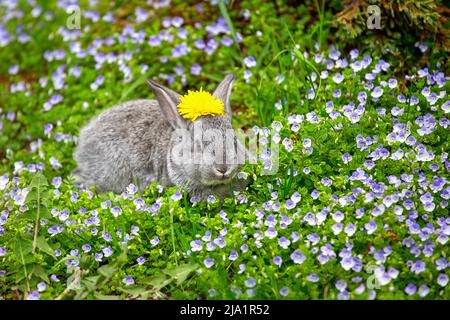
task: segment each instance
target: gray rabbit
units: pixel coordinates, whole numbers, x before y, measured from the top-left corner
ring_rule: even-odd
[[[198,195],[204,198],[210,195],[215,195],[221,198],[229,196],[232,189],[231,181],[249,153],[237,138],[231,124],[230,93],[235,76],[227,75],[214,91],[213,96],[224,103],[225,115],[203,116],[193,121],[184,118],[179,114],[177,106],[180,102],[180,94],[150,80],[147,82],[158,100],[134,100],[123,103],[106,110],[90,121],[88,125],[81,130],[74,157],[78,165],[74,175],[77,181],[88,187],[94,185],[98,192],[112,191],[116,193],[123,192],[136,179],[139,189],[144,188],[151,183],[158,182],[165,186],[177,185],[188,190],[191,195]]]

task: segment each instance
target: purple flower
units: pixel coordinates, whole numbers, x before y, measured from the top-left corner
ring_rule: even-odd
[[[38,291],[36,290],[34,291],[32,291],[26,298],[26,300],[40,300],[40,296]]]
[[[344,79],[343,75],[341,73],[337,73],[333,76],[333,80],[336,84],[340,84]]]
[[[192,65],[190,70],[191,74],[195,75],[199,75],[202,69],[202,67],[197,63],[193,65]]]
[[[37,287],[39,292],[42,292],[46,290],[46,286],[47,286],[45,282],[41,281],[43,282],[38,283]]]
[[[52,237],[62,232],[64,228],[62,226],[54,225],[47,230],[48,232],[51,236]]]
[[[297,264],[301,264],[305,261],[306,257],[304,256],[300,250],[295,250],[290,256],[291,259]]]
[[[347,288],[347,283],[343,280],[342,279],[338,280],[335,284],[336,288],[340,291],[341,291],[341,292]]]
[[[291,209],[295,208],[296,204],[294,201],[289,199],[289,200],[286,201],[285,205],[286,209],[290,210]]]
[[[103,254],[101,253],[95,253],[94,256],[95,260],[99,262],[101,262],[103,257]]]
[[[181,199],[182,197],[182,195],[180,191],[178,190],[176,190],[174,194],[171,197],[172,200],[177,201]]]
[[[244,281],[245,286],[248,288],[252,288],[256,286],[256,282],[254,278],[252,277],[248,278],[248,279]]]
[[[279,267],[281,267],[282,262],[282,258],[279,256],[275,256],[273,259],[273,263]]]
[[[310,273],[312,274],[308,275],[308,281],[313,282],[314,282],[314,283],[319,281],[319,276],[315,273]]]
[[[114,207],[110,209],[110,211],[116,219],[119,215],[123,214],[122,213],[122,209],[118,206],[114,206]]]
[[[113,253],[113,248],[112,250],[111,246],[109,246],[107,247],[102,249],[103,252],[105,257],[108,257],[112,255]]]
[[[289,294],[289,289],[286,287],[284,287],[279,290],[280,295],[285,297],[286,296]]]
[[[272,239],[276,237],[278,233],[277,232],[275,228],[271,227],[270,227],[265,231],[264,235],[270,239]]]
[[[341,265],[345,270],[349,270],[354,267],[355,263],[355,261],[353,257],[344,257],[341,261]]]
[[[159,35],[153,35],[155,36],[150,36],[149,38],[148,45],[153,47],[158,46],[161,44],[161,39]]]
[[[19,66],[17,65],[10,65],[9,70],[10,71],[8,71],[10,75],[15,75],[17,74],[19,70]]]
[[[352,161],[352,156],[350,154],[346,153],[345,152],[342,156],[342,161],[346,164],[347,164]]]
[[[214,264],[214,260],[210,258],[206,258],[204,261],[204,266],[205,264],[206,268],[211,268]]]
[[[414,295],[416,293],[417,287],[413,284],[409,283],[406,287],[405,290],[404,290],[406,294],[410,295]]]
[[[377,229],[377,225],[375,221],[374,220],[370,220],[369,222],[364,225],[366,226],[364,226],[367,231],[367,234],[372,234]]]
[[[151,242],[152,246],[156,246],[160,241],[159,237],[157,236],[155,236],[151,241],[150,239],[150,244]]]
[[[172,51],[172,57],[177,58],[185,55],[188,53],[189,49],[186,43],[184,42],[179,45],[173,48]]]
[[[426,285],[421,285],[418,290],[418,291],[420,297],[424,297],[427,296],[430,290],[430,288]]]
[[[440,286],[444,287],[448,284],[449,280],[448,276],[445,274],[444,273],[440,274],[437,278],[437,282]]]
[[[383,90],[379,87],[375,87],[371,93],[371,96],[375,98],[378,98],[382,96],[383,92]]]
[[[202,249],[202,242],[199,240],[194,240],[196,241],[192,241],[190,242],[191,248],[191,250],[194,252],[203,250]]]
[[[285,249],[287,249],[289,246],[291,242],[290,240],[283,236],[283,237],[280,238],[278,242],[279,246],[280,246]]]
[[[232,261],[235,261],[238,257],[239,255],[237,251],[233,250],[231,251],[230,252],[229,257],[228,259]]]
[[[221,40],[221,41],[224,46],[228,47],[232,45],[233,43],[233,39],[229,37],[226,37]]]
[[[244,63],[247,68],[251,68],[256,66],[256,61],[254,57],[253,56],[249,56],[243,59]]]
[[[411,272],[415,272],[413,273],[418,274],[426,270],[426,265],[423,261],[419,260],[412,264],[411,268]]]
[[[126,285],[131,285],[135,283],[134,279],[129,275],[128,275],[121,281]]]
[[[136,259],[136,260],[139,265],[140,265],[144,264],[146,260],[145,259],[143,256],[141,256]]]
[[[74,267],[79,265],[79,260],[75,259],[69,259],[65,261],[65,263],[67,267],[71,267],[74,266]]]
[[[171,21],[172,26],[176,27],[177,28],[178,28],[183,24],[184,20],[182,17],[175,16],[177,17],[173,17]]]

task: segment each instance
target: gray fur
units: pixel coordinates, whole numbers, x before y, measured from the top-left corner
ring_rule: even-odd
[[[77,149],[74,154],[74,158],[77,162],[78,166],[74,173],[77,181],[88,187],[95,186],[98,192],[112,191],[116,193],[122,193],[135,177],[140,189],[144,188],[151,183],[158,182],[165,186],[177,185],[190,191],[191,195],[199,195],[204,198],[212,194],[216,195],[222,198],[230,194],[231,187],[230,183],[231,179],[236,173],[241,165],[211,164],[178,164],[172,159],[171,152],[175,142],[171,138],[175,129],[188,129],[189,133],[193,132],[194,126],[198,126],[205,130],[210,128],[218,129],[222,132],[232,128],[231,121],[231,112],[229,97],[234,76],[229,74],[217,88],[213,95],[223,101],[227,115],[223,116],[205,116],[198,119],[194,122],[184,119],[178,114],[177,107],[180,95],[161,85],[149,80],[148,84],[158,100],[134,100],[123,103],[106,110],[92,120],[80,132]],[[238,151],[239,156],[246,154],[246,150],[238,143]],[[201,145],[206,150],[214,147],[214,142]],[[225,148],[224,153],[230,152]]]

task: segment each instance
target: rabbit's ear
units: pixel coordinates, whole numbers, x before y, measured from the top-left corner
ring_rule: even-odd
[[[231,117],[230,95],[231,94],[232,84],[235,78],[234,74],[228,74],[222,81],[218,86],[212,95],[216,98],[220,99],[224,104],[226,114],[230,117]]]
[[[180,95],[166,87],[153,81],[148,78],[147,83],[151,89],[154,93],[162,111],[166,119],[171,124],[174,129],[186,129],[187,125],[186,120],[182,118],[178,111],[178,107],[177,107],[180,102]]]

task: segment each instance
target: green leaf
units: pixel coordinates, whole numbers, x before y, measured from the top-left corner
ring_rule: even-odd
[[[45,271],[41,265],[35,264],[32,273],[39,277],[43,280],[48,283],[50,282],[48,277]]]
[[[46,186],[48,186],[48,184],[47,180],[44,175],[40,172],[37,172],[32,179],[31,183],[30,183],[29,187],[39,189],[37,190],[45,189]]]
[[[16,218],[16,220],[30,220],[34,221],[36,217],[36,210],[34,209],[32,210],[30,210],[23,213],[20,213]]]
[[[50,246],[45,238],[46,237],[40,236],[37,237],[37,241],[36,243],[38,248],[44,252],[48,254],[56,259],[56,257],[53,250]]]
[[[163,270],[164,273],[170,276],[176,281],[177,285],[179,285],[183,282],[184,282],[191,272],[195,271],[199,267],[198,264],[185,264],[172,268]]]
[[[118,269],[116,265],[107,264],[109,265],[105,265],[99,268],[98,267],[98,272],[105,277],[110,278],[117,270]]]
[[[144,284],[146,284],[152,286],[154,289],[155,290],[159,291],[160,290],[164,287],[166,286],[173,281],[173,278],[170,278],[162,274],[160,274],[155,276],[143,279],[141,282]]]
[[[37,201],[38,197],[38,195],[36,191],[35,190],[31,190],[27,195],[25,201],[25,203],[28,203],[32,201]]]
[[[31,239],[23,238],[19,235],[17,235],[15,240],[14,247],[14,253],[19,263],[23,266],[24,266],[28,263],[32,262],[34,258],[32,254],[31,255],[32,249],[32,243]]]
[[[118,288],[119,290],[132,295],[139,295],[146,291],[146,288],[145,288],[141,286],[134,285],[130,285],[124,288]]]
[[[48,208],[43,206],[41,206],[40,211],[40,218],[43,219],[51,219],[52,217],[52,216],[49,212]]]
[[[97,275],[98,276],[92,276],[81,280],[82,285],[89,291],[94,291],[101,276]]]
[[[120,297],[118,296],[113,295],[109,295],[95,294],[94,297],[99,300],[120,300]]]

